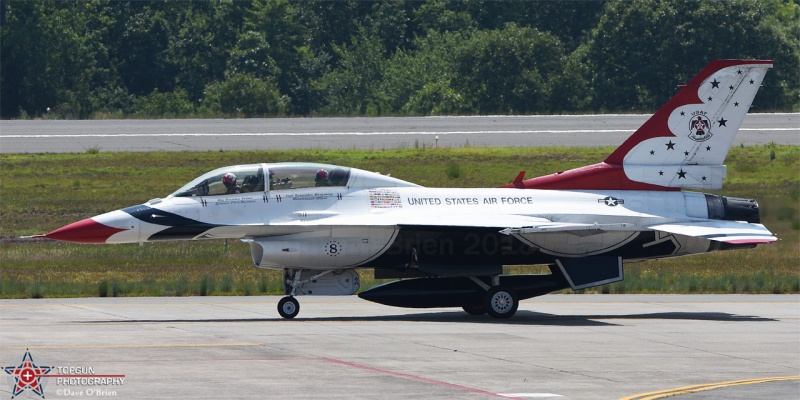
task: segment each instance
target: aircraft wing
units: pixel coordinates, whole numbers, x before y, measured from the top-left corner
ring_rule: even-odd
[[[489,214],[477,217],[473,216],[468,217],[456,215],[437,216],[433,218],[429,217],[419,217],[404,219],[399,225],[428,226],[476,227],[477,228],[496,228],[500,229],[519,228],[535,224],[548,224],[553,222],[543,218],[520,215],[493,215]]]
[[[647,229],[662,231],[681,235],[704,238],[711,240],[735,244],[753,244],[774,242],[778,240],[770,231],[760,224],[732,221],[721,221],[695,222],[688,222],[656,225],[648,226]]]
[[[465,217],[457,214],[447,214],[432,216],[428,215],[408,214],[403,216],[378,214],[355,216],[333,215],[327,214],[304,214],[293,220],[282,222],[273,222],[269,225],[278,226],[426,226],[476,228],[496,228],[501,233],[508,235],[514,235],[534,233],[568,233],[578,236],[588,236],[602,233],[608,231],[626,231],[637,230],[636,224],[630,223],[608,223],[604,224],[594,223],[589,224],[556,222],[543,218],[524,215],[499,215],[485,214],[478,216]]]
[[[556,222],[543,218],[524,215],[496,215],[490,214],[465,216],[457,214],[428,215],[410,214],[399,216],[395,214],[375,214],[352,216],[324,213],[318,214],[298,214],[295,219],[269,223],[273,226],[421,226],[443,226],[473,228],[497,228],[499,232],[509,235],[564,232],[583,237],[610,231],[631,231],[647,229],[735,244],[752,244],[773,242],[779,240],[761,224],[721,220],[697,222],[686,222],[652,225],[642,227],[632,223],[572,223]]]
[[[327,215],[318,217],[310,214],[298,215],[296,219],[279,222],[271,222],[270,225],[285,226],[320,226],[324,225],[343,226],[389,226],[393,225],[402,226],[441,226],[464,227],[510,229],[553,224],[553,222],[547,219],[522,215],[495,215],[489,214],[477,216],[473,215],[468,216],[453,214],[438,215],[434,216],[409,213],[401,216],[386,214],[375,214],[354,216],[340,215]]]
[[[507,228],[501,231],[501,233],[513,235],[514,234],[539,233],[558,232],[569,232],[581,236],[591,234],[591,232],[620,231],[628,231],[635,230],[636,224],[630,223],[604,223],[606,224],[594,223],[589,224],[581,223],[561,223],[544,220],[544,222],[529,226],[525,226],[520,228]]]

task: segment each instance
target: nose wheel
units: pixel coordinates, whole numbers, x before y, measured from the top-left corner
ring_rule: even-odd
[[[293,296],[286,296],[281,299],[278,304],[277,308],[279,313],[283,318],[287,319],[291,319],[295,317],[299,312],[300,308],[299,303]]]

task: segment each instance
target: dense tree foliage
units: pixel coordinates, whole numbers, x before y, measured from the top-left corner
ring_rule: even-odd
[[[798,5],[789,3],[740,1],[680,2],[674,3],[651,0],[639,0],[627,2],[613,2],[608,4],[587,44],[587,63],[595,89],[594,108],[614,110],[657,107],[668,99],[676,84],[686,82],[711,59],[753,58],[775,60],[775,70],[767,75],[763,91],[757,96],[758,108],[777,109],[797,108],[800,80],[800,31]],[[794,15],[783,23],[778,22],[783,11],[791,11]],[[781,82],[790,84],[782,87]]]
[[[800,5],[792,0],[668,1],[663,0],[542,2],[509,2],[453,0],[401,1],[204,0],[175,2],[90,0],[76,1],[11,1],[0,2],[0,115],[5,118],[53,117],[64,118],[319,115],[533,114],[542,113],[653,111],[674,93],[677,85],[685,82],[713,58],[773,59],[776,63],[754,105],[758,111],[800,109]]]

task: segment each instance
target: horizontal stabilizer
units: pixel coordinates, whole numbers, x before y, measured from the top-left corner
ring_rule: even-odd
[[[696,189],[703,190],[717,190],[722,189],[723,183],[726,176],[726,166],[722,165],[679,165],[645,165],[625,166],[625,174],[631,179],[635,181],[646,181],[650,184],[671,188]]]
[[[775,242],[779,239],[761,224],[757,224],[735,221],[710,221],[708,222],[692,222],[647,226],[648,229],[667,232],[680,235],[703,238],[716,241],[734,244],[754,244]]]

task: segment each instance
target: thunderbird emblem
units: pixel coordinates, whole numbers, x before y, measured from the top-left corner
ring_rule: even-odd
[[[703,115],[697,115],[692,118],[690,125],[690,133],[689,138],[695,141],[700,142],[710,139],[712,135],[710,131],[710,123],[708,119]]]

